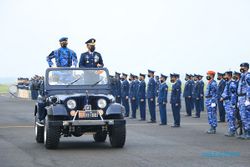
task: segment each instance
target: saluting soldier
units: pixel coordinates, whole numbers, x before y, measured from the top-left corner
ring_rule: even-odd
[[[168,91],[168,87],[166,83],[167,77],[166,75],[161,74],[160,81],[161,84],[159,86],[159,90],[158,101],[157,101],[159,105],[160,116],[161,122],[159,125],[167,125],[167,111],[166,107],[167,101]]]
[[[104,66],[103,60],[101,54],[95,51],[96,40],[93,38],[85,42],[86,45],[88,50],[87,52],[81,54],[81,57],[79,63],[79,67],[91,68],[102,67]]]

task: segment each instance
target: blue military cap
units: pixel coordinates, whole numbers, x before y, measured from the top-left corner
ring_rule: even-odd
[[[186,73],[186,77],[191,77],[189,76],[191,75]]]
[[[231,76],[232,76],[233,72],[231,71],[226,71],[225,74],[227,74]]]
[[[126,73],[122,73],[122,77],[123,76],[127,77],[128,75]]]
[[[174,73],[174,76],[178,78],[180,77],[180,75],[176,73]]]
[[[224,76],[224,73],[217,72],[217,75],[220,76]]]
[[[202,78],[203,76],[199,74],[199,75],[197,76]]]
[[[146,74],[144,74],[140,73],[139,76],[141,76],[145,78],[146,76]]]
[[[170,74],[170,78],[175,77],[175,75],[171,73]]]
[[[236,71],[235,70],[233,74],[236,75],[241,75],[241,73]]]
[[[69,39],[67,37],[63,37],[59,39],[59,42],[66,41]]]
[[[148,73],[153,73],[154,75],[155,71],[151,70],[150,70],[148,68]]]
[[[167,79],[168,77],[168,76],[161,74],[161,77]]]
[[[85,44],[94,45],[95,45],[96,40],[93,38],[89,39],[89,40],[85,42]]]
[[[120,77],[121,73],[115,72],[115,75],[119,75]]]

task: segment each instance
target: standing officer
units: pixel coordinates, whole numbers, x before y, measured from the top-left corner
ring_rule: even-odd
[[[136,117],[137,97],[137,88],[134,78],[135,80],[135,76],[132,74],[130,74],[130,82],[131,80],[130,85],[129,94],[131,106],[132,114],[131,119],[135,119]]]
[[[156,88],[156,97],[158,97],[159,93],[159,87],[161,83],[160,84],[160,80],[159,76],[155,76]]]
[[[200,103],[201,99],[200,95],[201,93],[201,86],[199,81],[198,80],[198,75],[195,75],[194,78],[194,83],[195,81],[194,87],[192,93],[192,97],[194,101],[196,113],[194,117],[195,118],[200,118],[200,114],[201,108],[200,109],[201,105],[201,101]]]
[[[186,81],[184,89],[183,96],[185,99],[186,111],[187,115],[185,116],[191,116],[192,114],[192,96],[193,84],[191,80],[191,76],[188,74],[187,73],[185,79]]]
[[[129,82],[127,80],[127,74],[123,73],[122,76],[121,80],[122,80],[121,95],[122,100],[122,104],[125,108],[125,117],[129,117],[130,108],[129,107]]]
[[[225,71],[225,75],[226,85],[224,91],[222,95],[222,97],[221,101],[224,101],[224,105],[226,113],[226,118],[228,126],[228,130],[227,134],[224,135],[230,137],[231,137],[235,136],[236,126],[235,124],[236,120],[236,112],[237,94],[236,96],[237,90],[237,86],[235,82],[235,81],[232,80],[232,71],[227,71],[226,73]]]
[[[223,101],[221,101],[222,94],[224,90],[226,83],[224,79],[223,78],[224,74],[223,73],[219,73],[218,71],[217,75],[217,79],[219,82],[218,86],[218,90],[217,94],[218,102],[219,116],[220,118],[219,122],[225,122],[225,109],[223,103]]]
[[[204,111],[204,83],[202,79],[204,77],[202,75],[198,75],[198,80],[200,83],[200,88],[201,88],[200,92],[200,96],[201,100],[200,101],[201,105],[200,109],[202,110],[200,111]]]
[[[148,70],[148,74],[149,80],[147,86],[147,96],[149,109],[150,115],[151,117],[149,122],[147,123],[156,123],[156,110],[155,112],[156,108],[155,100],[156,94],[156,83],[154,77],[154,72],[156,71]]]
[[[168,88],[167,83],[166,85],[167,76],[166,76],[162,74],[161,75],[160,80],[161,84],[159,85],[159,89],[158,93],[159,91],[158,101],[160,114],[161,122],[159,125],[167,125],[167,121],[166,106],[167,102]]]
[[[238,94],[238,99],[240,115],[242,120],[244,132],[240,137],[242,139],[250,139],[250,73],[248,72],[249,68],[249,64],[247,63],[242,63],[240,66],[241,77],[239,83],[237,92]]]
[[[116,84],[116,95],[115,93],[116,97],[115,95],[116,101],[116,103],[121,103],[121,85],[120,76],[121,74],[117,72],[115,72]]]
[[[47,60],[49,67],[52,67],[53,65],[52,59],[55,59],[56,65],[58,67],[71,67],[72,65],[72,64],[76,67],[78,62],[76,54],[74,51],[68,48],[67,49],[68,42],[68,38],[66,37],[62,37],[59,41],[61,46],[62,47],[58,49],[53,51],[47,56]]]
[[[173,114],[174,120],[174,125],[170,127],[180,127],[180,117],[181,101],[181,84],[179,83],[182,83],[178,81],[178,74],[170,74],[171,82],[173,84],[172,87],[171,95],[171,99],[170,101]]]
[[[115,98],[116,92],[116,81],[114,77],[114,76],[111,75],[109,76],[110,82],[111,93]]]
[[[137,99],[138,97],[140,111],[141,121],[145,121],[146,119],[146,89],[145,76],[147,75],[143,74],[140,73],[140,77],[139,80],[140,80],[138,88]]]
[[[218,98],[217,99],[218,93],[218,89],[216,81],[214,80],[215,72],[213,71],[208,71],[207,73],[207,77],[206,77],[208,81],[207,87],[205,95],[206,99],[205,102],[207,110],[208,118],[208,123],[209,123],[211,127],[207,132],[209,134],[214,134],[216,133],[217,121],[216,103]]]
[[[134,75],[134,79],[136,90],[136,95],[137,95],[138,90],[139,86],[139,82],[140,84],[139,79],[137,75]],[[136,109],[138,109],[139,103],[138,97],[136,96],[136,105]]]
[[[95,51],[95,46],[96,40],[92,38],[85,42],[85,43],[87,46],[88,52],[82,53],[81,56],[79,64],[79,67],[92,68],[98,67],[102,67],[104,66],[103,61],[101,54]]]

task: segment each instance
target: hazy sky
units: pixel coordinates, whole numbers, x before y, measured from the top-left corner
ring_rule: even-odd
[[[0,77],[32,76],[35,74],[43,74],[47,67],[46,56],[53,50],[59,48],[58,39],[63,36],[69,37],[69,43],[68,47],[72,49],[76,52],[79,60],[81,52],[86,52],[85,41],[93,37],[97,39],[97,51],[101,53],[106,67],[110,68],[111,74],[115,71],[133,73],[146,72],[148,68],[155,70],[159,73],[169,74],[170,72],[185,73],[199,73],[203,74],[208,70],[223,71],[231,69],[236,71],[241,62],[250,62],[250,0],[40,0],[0,0],[0,59]]]

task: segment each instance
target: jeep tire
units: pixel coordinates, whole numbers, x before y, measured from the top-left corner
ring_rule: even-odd
[[[123,148],[124,144],[125,144],[126,136],[126,128],[125,124],[121,124],[117,125],[113,125],[110,129],[109,133],[110,143],[113,148]]]
[[[37,119],[38,119],[36,115],[35,119],[35,123],[34,127],[35,133],[35,138],[37,143],[43,143],[44,141],[44,126],[39,126],[37,123]]]
[[[47,149],[56,149],[58,147],[60,138],[60,134],[59,127],[55,126],[51,126],[49,125],[49,121],[48,117],[46,117],[44,129],[44,144]]]

